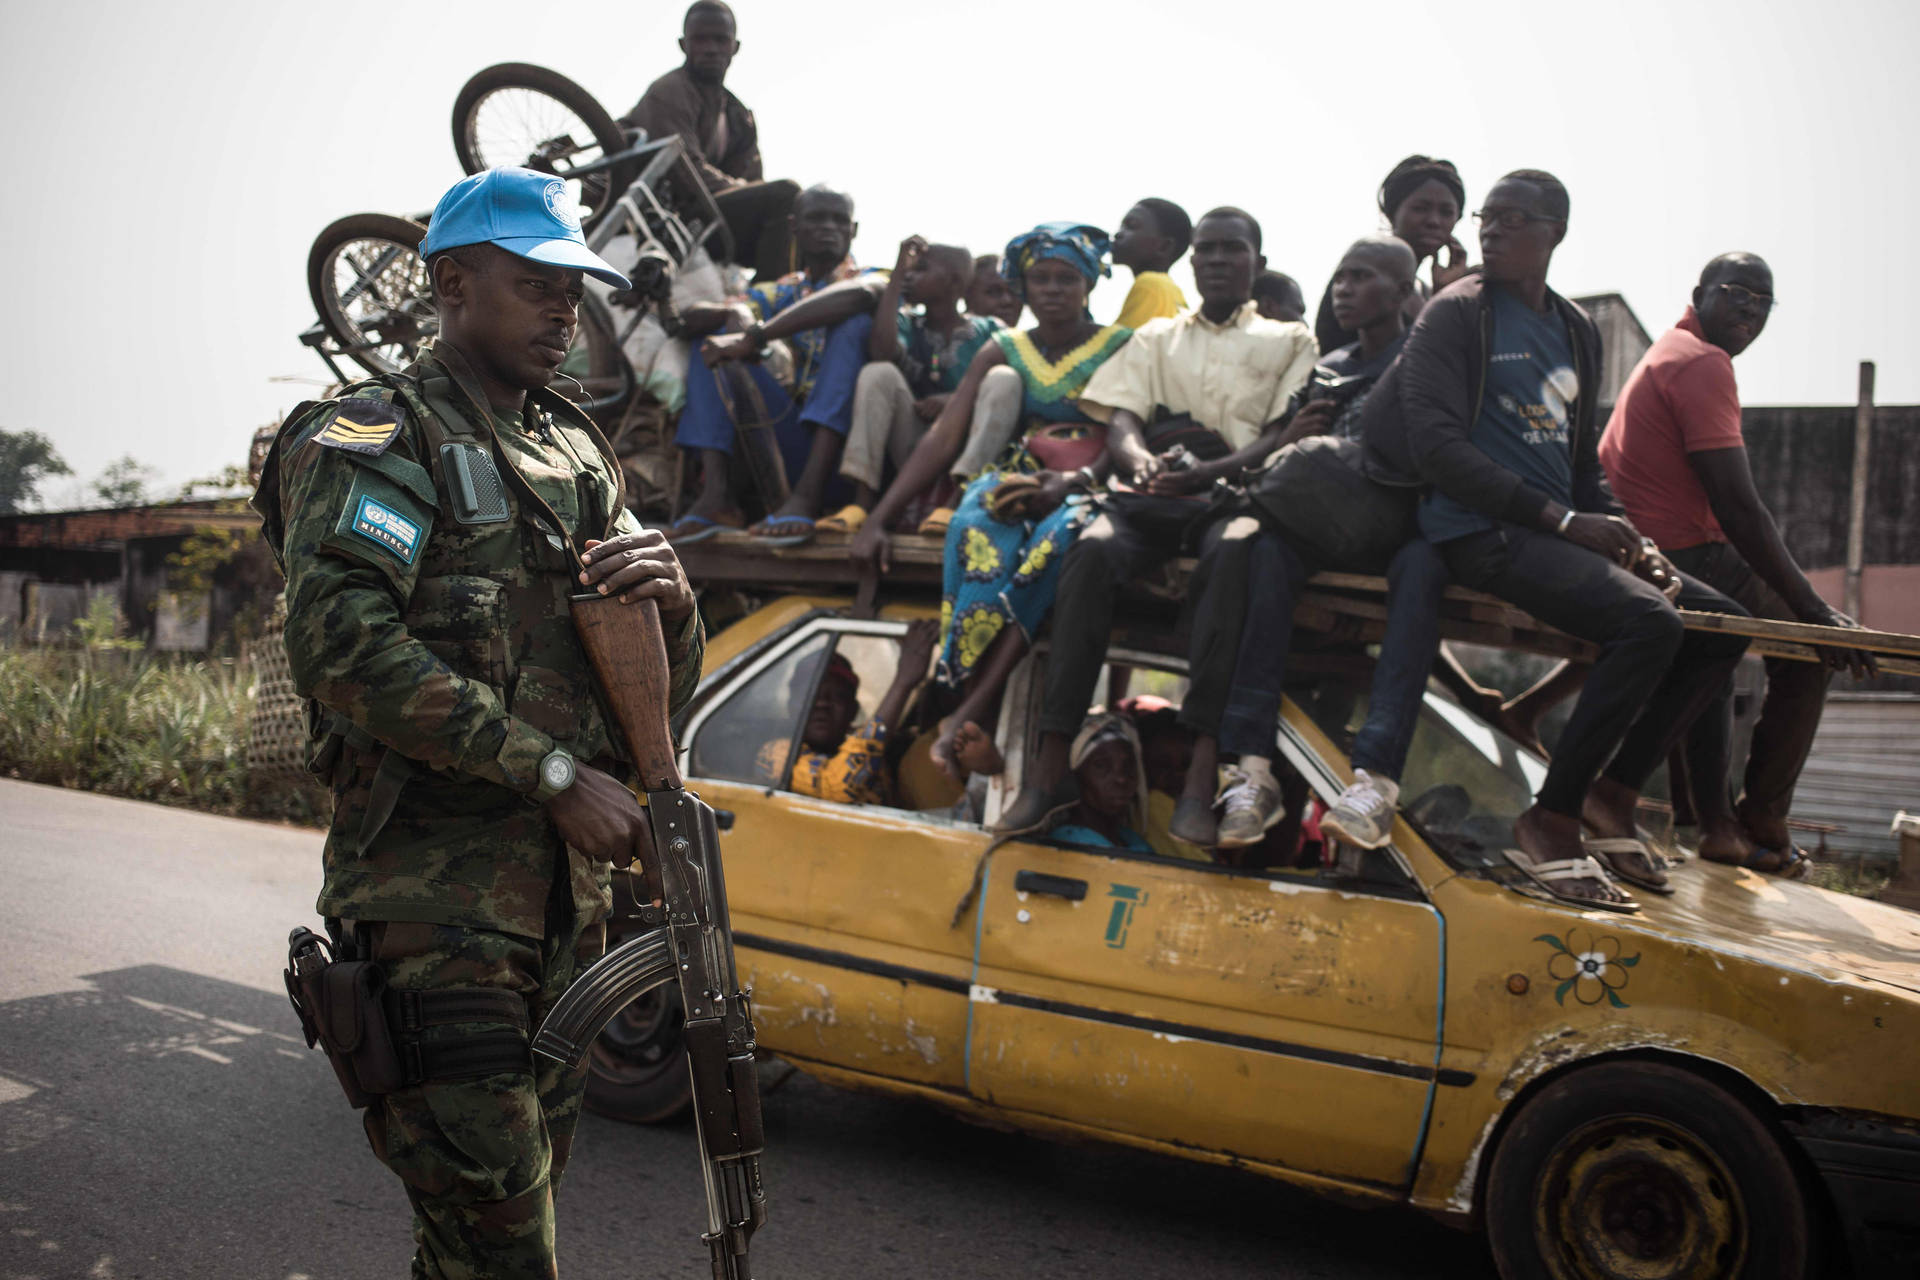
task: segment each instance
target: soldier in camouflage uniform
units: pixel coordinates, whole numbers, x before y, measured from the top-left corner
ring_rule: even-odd
[[[359,384],[288,419],[274,444],[255,503],[287,575],[286,643],[297,688],[310,699],[315,764],[336,795],[318,909],[337,938],[364,950],[399,992],[487,992],[474,1008],[395,1031],[422,1048],[417,1082],[373,1101],[364,1118],[374,1153],[403,1179],[415,1211],[414,1276],[511,1278],[555,1276],[552,1195],[568,1156],[586,1078],[527,1051],[527,1035],[576,975],[604,951],[611,864],[651,855],[644,811],[619,778],[624,748],[603,707],[569,616],[568,595],[584,588],[657,601],[667,635],[673,711],[688,700],[700,676],[704,637],[685,574],[662,536],[640,528],[622,504],[621,471],[604,437],[574,405],[546,388],[570,346],[584,270],[621,288],[626,280],[586,248],[562,183],[533,171],[502,169],[465,179],[439,202],[424,246],[441,317],[441,336],[408,373]],[[483,1001],[502,989],[520,997],[503,1013]]]

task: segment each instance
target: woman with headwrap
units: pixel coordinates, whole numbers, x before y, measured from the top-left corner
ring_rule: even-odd
[[[1124,716],[1104,712],[1091,715],[1071,744],[1069,762],[1077,783],[1078,798],[1049,836],[1054,841],[1099,848],[1122,848],[1141,853],[1155,852],[1141,832],[1146,823],[1146,787],[1141,748],[1136,730]]]
[[[1452,233],[1464,212],[1465,188],[1456,168],[1450,161],[1415,154],[1400,161],[1387,176],[1380,189],[1378,203],[1392,234],[1412,247],[1417,265],[1432,259],[1431,286],[1416,279],[1417,289],[1405,306],[1409,326],[1427,297],[1461,278],[1468,272],[1467,250]],[[1355,342],[1358,335],[1340,326],[1333,316],[1330,283],[1320,302],[1314,329],[1323,354]]]
[[[1003,684],[1052,606],[1061,559],[1090,514],[1086,497],[1106,477],[1105,428],[1080,411],[1077,398],[1095,370],[1129,339],[1129,328],[1096,325],[1087,310],[1087,294],[1106,273],[1107,234],[1087,225],[1054,221],[1012,239],[1003,256],[1003,274],[1035,318],[1031,330],[1001,330],[977,353],[960,385],[849,547],[850,558],[883,573],[889,566],[888,528],[914,497],[950,473],[966,485],[963,498],[946,523],[942,649],[937,676],[966,694],[933,750],[936,760],[952,771],[952,737],[964,724],[993,725]]]

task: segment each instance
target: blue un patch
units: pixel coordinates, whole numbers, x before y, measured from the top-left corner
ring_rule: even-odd
[[[423,533],[421,526],[371,495],[361,494],[351,524],[351,529],[397,556],[404,564],[411,565],[417,556]]]

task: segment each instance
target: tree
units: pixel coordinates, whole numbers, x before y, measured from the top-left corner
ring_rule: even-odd
[[[128,454],[110,463],[93,486],[95,493],[105,505],[117,508],[139,506],[146,502],[148,486],[155,477],[155,470]]]
[[[14,514],[38,503],[38,486],[45,478],[71,474],[71,469],[59,456],[48,439],[35,431],[12,432],[0,429],[0,515]]]

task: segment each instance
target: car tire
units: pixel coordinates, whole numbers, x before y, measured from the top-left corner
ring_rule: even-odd
[[[1622,1061],[1583,1068],[1554,1081],[1525,1103],[1499,1141],[1490,1166],[1484,1208],[1489,1242],[1502,1280],[1708,1280],[1804,1280],[1815,1258],[1809,1199],[1777,1135],[1738,1098],[1705,1078],[1664,1062]]]
[[[656,1124],[673,1120],[690,1106],[692,1097],[689,1066],[682,1031],[684,1016],[678,984],[670,981],[636,999],[609,1021],[589,1050],[585,1105],[591,1112],[635,1124]]]

